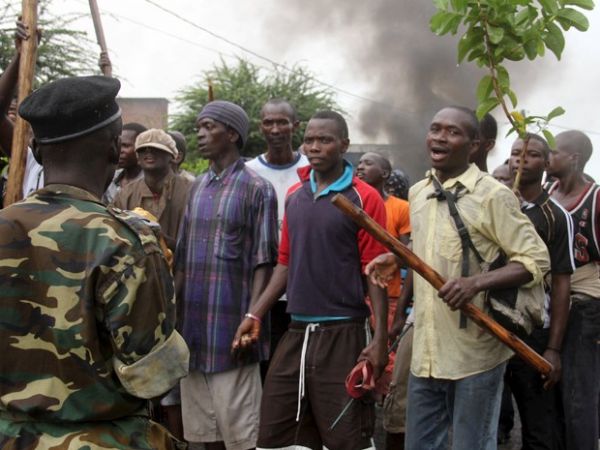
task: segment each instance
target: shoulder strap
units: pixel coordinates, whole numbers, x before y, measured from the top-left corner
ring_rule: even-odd
[[[454,194],[448,191],[443,189],[439,182],[433,177],[433,183],[436,190],[441,193],[447,202],[450,214],[454,221],[461,241],[463,256],[462,276],[468,276],[469,272],[468,261],[468,249],[471,249],[480,263],[485,262],[474,245],[471,239],[467,229],[460,215],[456,206],[456,202],[460,192],[458,188]]]
[[[447,202],[450,214],[454,221],[461,241],[462,254],[461,267],[461,276],[464,277],[469,276],[469,248],[473,251],[480,264],[484,261],[479,252],[478,252],[471,239],[467,229],[460,215],[456,206],[456,199],[457,201],[461,189],[458,187],[454,194],[448,191],[443,189],[437,179],[432,178],[433,183],[436,190]],[[466,328],[466,317],[461,311],[460,320],[460,328]],[[438,200],[441,200],[440,196],[437,196]]]

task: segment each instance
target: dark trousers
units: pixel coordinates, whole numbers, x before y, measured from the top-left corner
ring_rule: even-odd
[[[258,448],[291,448],[296,445],[314,450],[320,450],[324,446],[332,450],[357,450],[370,447],[374,424],[374,404],[366,396],[353,402],[343,417],[332,431],[331,426],[350,399],[345,387],[345,378],[355,365],[362,349],[366,346],[365,320],[353,321],[335,321],[322,323],[317,326],[309,326],[305,323],[292,322],[287,333],[283,337],[272,360],[264,386],[261,405]],[[300,379],[304,381],[304,395],[300,400],[300,409],[298,414]],[[300,369],[300,365],[303,360],[304,375]]]
[[[523,360],[514,356],[509,362],[505,379],[515,398],[518,408],[522,426],[522,450],[564,450],[564,438],[560,390],[557,385],[549,390],[543,390],[543,380],[539,373],[526,364]],[[527,344],[540,354],[545,351],[550,331],[540,329],[534,330],[531,335],[524,339]]]
[[[572,301],[567,331],[563,345],[562,357],[563,373],[563,398],[565,417],[567,450],[598,450],[599,427],[600,363],[600,299],[588,298],[582,301],[580,295],[574,295]]]
[[[273,356],[280,340],[288,329],[291,319],[290,315],[286,313],[287,301],[278,301],[270,311],[270,359],[265,361],[261,361],[260,364],[261,379],[264,383],[271,359]]]
[[[503,387],[502,398],[498,431],[499,436],[502,433],[508,434],[513,429],[514,425],[514,411],[512,397],[512,392],[507,382],[505,382]]]

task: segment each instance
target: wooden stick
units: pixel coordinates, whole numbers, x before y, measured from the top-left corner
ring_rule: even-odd
[[[211,79],[208,79],[208,102],[210,102],[214,101],[214,93],[212,81]]]
[[[22,21],[28,28],[29,38],[22,43],[19,65],[18,96],[18,106],[31,91],[35,69],[37,46],[37,0],[22,0]],[[29,133],[29,124],[18,115],[14,127],[9,171],[4,206],[7,206],[22,199],[23,183],[25,174]]]
[[[101,18],[98,6],[96,0],[89,0],[90,9],[93,21],[97,41],[100,47],[102,52],[108,55],[108,51],[102,25]],[[112,66],[102,66],[103,76],[112,77]]]
[[[418,273],[434,287],[437,291],[447,282],[442,276],[429,266],[407,247],[389,233],[361,209],[341,194],[336,194],[331,202],[372,236],[396,255],[404,260],[414,271]],[[473,304],[469,303],[461,308],[464,314],[481,327],[489,332],[510,348],[531,367],[545,376],[549,375],[553,368],[549,362],[532,349],[514,334],[507,330]]]

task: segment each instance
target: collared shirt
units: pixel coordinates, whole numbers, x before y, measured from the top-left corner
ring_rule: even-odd
[[[286,199],[286,206],[279,257],[279,263],[288,267],[287,295],[288,299],[288,312],[296,317],[311,316],[329,320],[346,317],[360,318],[369,316],[369,310],[364,300],[365,288],[363,273],[364,266],[386,250],[383,246],[331,203],[331,198],[338,192],[347,197],[350,201],[359,206],[383,227],[386,219],[384,201],[376,190],[361,180],[352,176],[353,170],[350,164],[346,163],[343,175],[315,197],[316,186],[311,182],[312,169],[308,166],[297,170],[302,181],[291,188]]]
[[[162,193],[156,196],[149,188],[146,183],[144,178],[139,179],[128,184],[118,191],[113,202],[114,207],[126,210],[132,210],[137,207],[140,207],[154,215],[161,227],[161,232],[168,238],[166,242],[172,242],[176,241],[178,233],[187,202],[187,198],[192,182],[181,176],[169,171],[164,180]]]
[[[521,263],[534,278],[522,287],[520,295],[540,305],[544,298],[542,283],[543,276],[549,269],[548,251],[529,219],[520,211],[519,202],[510,190],[471,164],[467,170],[457,177],[447,180],[443,184],[444,189],[454,192],[460,186],[462,192],[456,204],[473,242],[485,261],[490,262],[495,260],[501,248],[507,256],[508,261]],[[483,332],[474,322],[468,322],[467,328],[459,328],[460,312],[450,310],[431,285],[415,273],[414,284],[415,329],[411,368],[414,376],[447,379],[459,379],[491,369],[511,357],[512,351],[489,333]],[[411,217],[413,251],[446,279],[461,277],[461,241],[445,201],[437,201],[430,172],[427,177],[411,188],[409,198]],[[475,256],[470,252],[469,266],[471,275],[481,271]],[[475,306],[484,309],[484,294],[480,293],[471,301]]]
[[[192,188],[186,210],[176,253],[176,270],[185,272],[182,327],[183,335],[191,350],[190,368],[202,372],[211,373],[229,370],[243,364],[231,355],[230,348],[235,332],[249,306],[253,273],[258,266],[265,264],[275,264],[277,257],[277,205],[275,192],[271,184],[251,170],[245,168],[243,160],[239,159],[218,175],[211,170],[197,179]],[[259,352],[243,362],[251,363],[268,356],[268,340],[262,339]]]
[[[107,188],[103,196],[103,201],[106,205],[112,203],[116,195],[122,187],[121,184],[124,178],[126,173],[124,169],[117,169],[114,174],[113,179]],[[140,171],[137,177],[129,182],[136,181],[143,178],[143,171]]]

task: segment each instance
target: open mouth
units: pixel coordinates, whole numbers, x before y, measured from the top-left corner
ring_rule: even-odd
[[[440,161],[446,158],[448,154],[448,150],[441,148],[431,148],[430,151],[431,159],[434,161]]]

